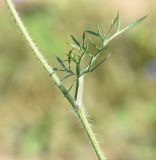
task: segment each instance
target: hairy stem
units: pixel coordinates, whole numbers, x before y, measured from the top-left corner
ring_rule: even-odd
[[[94,133],[93,132],[93,131],[90,124],[88,123],[88,119],[87,121],[85,110],[84,112],[83,107],[81,110],[81,106],[79,109],[78,107],[77,114],[81,122],[82,123],[85,130],[86,131],[92,145],[94,149],[99,160],[106,160],[106,158],[103,153],[99,145],[99,143],[98,143]]]
[[[85,131],[86,132],[93,147],[99,160],[104,160],[106,159],[102,152],[102,151],[99,145],[92,129],[88,121],[85,113],[82,106],[79,106],[74,99],[68,92],[57,75],[56,74],[53,69],[48,63],[46,59],[45,59],[43,55],[40,51],[35,44],[32,39],[22,22],[11,0],[5,0],[6,3],[12,16],[14,19],[17,25],[28,45],[32,51],[33,54],[36,58],[42,65],[56,85],[60,90],[72,106],[80,121]]]

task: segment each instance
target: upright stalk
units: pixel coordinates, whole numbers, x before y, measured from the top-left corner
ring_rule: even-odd
[[[33,54],[36,58],[41,64],[54,82],[57,87],[59,88],[62,93],[66,98],[72,106],[82,125],[89,138],[90,141],[94,149],[99,160],[106,160],[105,156],[103,154],[99,144],[90,125],[88,121],[82,105],[81,103],[77,103],[75,100],[69,93],[66,89],[61,81],[54,71],[52,67],[49,65],[47,61],[43,55],[40,51],[35,44],[32,39],[21,20],[11,0],[5,0],[6,3],[10,12],[18,27],[28,45],[32,51]],[[79,93],[79,91],[76,92],[78,93],[77,96]]]

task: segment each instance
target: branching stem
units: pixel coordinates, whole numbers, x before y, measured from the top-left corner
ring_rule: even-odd
[[[21,20],[11,0],[5,0],[6,3],[12,16],[14,19],[19,29],[31,50],[32,50],[32,52],[38,61],[40,62],[56,85],[60,90],[72,106],[75,111],[75,112],[79,118],[80,121],[85,131],[86,132],[93,147],[99,160],[106,160],[105,156],[103,154],[101,149],[99,145],[92,129],[88,121],[85,113],[82,106],[79,106],[74,99],[69,93],[64,86],[59,78],[56,74],[53,69],[48,63],[44,56],[43,55],[40,51],[35,44],[32,39]],[[79,92],[80,91],[76,92],[79,93]]]

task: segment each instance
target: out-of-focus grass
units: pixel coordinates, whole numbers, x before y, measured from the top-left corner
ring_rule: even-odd
[[[51,57],[55,55],[53,54],[60,54],[60,55],[65,51],[66,47],[66,42],[64,42],[65,38],[60,34],[59,35],[59,31],[56,27],[58,23],[57,18],[55,14],[53,14],[52,10],[50,10],[46,9],[48,10],[39,11],[23,16],[23,19],[30,33],[39,47],[41,48],[46,55],[51,55]]]
[[[75,118],[72,114],[71,110],[61,94],[55,88],[39,65],[29,53],[29,49],[25,45],[24,41],[20,36],[14,23],[10,20],[6,10],[3,7],[3,12],[0,16],[0,79],[0,152],[13,155],[16,158],[23,159],[27,158],[31,159],[54,159],[58,160],[75,159],[95,159],[95,156]],[[94,73],[86,77],[84,102],[88,109],[91,116],[91,121],[94,125],[100,142],[109,158],[113,160],[127,160],[131,159],[136,160],[156,159],[155,155],[156,141],[155,134],[156,136],[156,120],[155,116],[156,112],[156,75],[154,64],[156,63],[155,46],[155,35],[154,24],[149,17],[148,19],[134,30],[118,39],[113,42],[110,50],[112,57],[101,67]],[[109,18],[120,8],[116,8],[111,4],[104,5],[102,1],[98,0],[98,4],[93,1],[75,1],[69,1],[67,4],[66,1],[46,1],[41,5],[39,1],[34,2],[32,6],[31,1],[18,7],[21,16],[31,35],[48,59],[50,63],[54,61],[54,55],[57,54],[63,57],[68,49],[69,33],[75,34],[77,38],[84,29],[93,28],[98,24],[105,30],[110,22]],[[123,16],[125,17],[132,13],[127,11]],[[149,13],[154,17],[154,9]],[[153,4],[149,0],[146,4]],[[128,2],[130,7],[132,2]]]

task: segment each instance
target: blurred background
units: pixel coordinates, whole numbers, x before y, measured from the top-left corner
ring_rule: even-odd
[[[46,0],[42,1],[38,0],[14,0],[18,11],[26,26],[33,38],[48,60],[50,64],[56,64],[54,55],[63,56],[67,53],[69,47],[67,43],[71,41],[69,35],[72,34],[77,37],[81,36],[83,31],[87,29],[96,29],[97,23],[103,31],[107,30],[119,10],[123,27],[135,20],[147,14],[149,15],[145,21],[134,29],[112,41],[109,51],[113,54],[110,59],[93,73],[87,76],[84,91],[84,103],[88,108],[89,117],[101,146],[109,160],[152,160],[156,159],[156,51],[156,32],[155,28],[156,24],[156,2],[152,0],[133,0],[129,1],[121,0],[116,1],[102,0]],[[0,1],[0,160],[44,160],[97,160],[95,154],[86,136],[72,110],[70,106],[63,96],[54,85],[40,65],[33,57],[9,14],[4,1]]]

